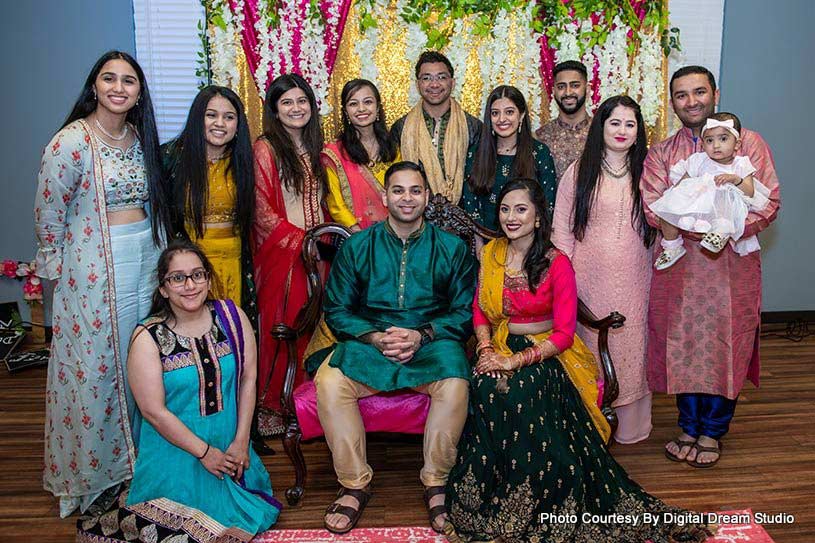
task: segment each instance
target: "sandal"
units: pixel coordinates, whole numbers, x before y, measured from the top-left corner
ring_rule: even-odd
[[[686,254],[686,249],[682,246],[675,249],[664,249],[655,262],[654,266],[656,270],[663,270],[668,268],[677,262],[680,258]]]
[[[720,234],[711,231],[704,235],[700,243],[703,248],[713,253],[720,253],[726,244],[729,238]]]
[[[700,463],[695,460],[693,461],[686,461],[687,464],[695,468],[710,468],[720,461],[723,446],[722,442],[718,442],[716,447],[698,445],[698,442],[693,445],[697,452],[697,458],[700,453],[717,453],[718,457],[711,462]]]
[[[431,507],[430,503],[433,497],[445,493],[445,486],[433,486],[431,487],[426,487],[423,495],[426,506],[428,510],[428,517],[431,529],[433,529],[436,533],[443,534],[444,530],[444,524],[441,528],[437,528],[434,522],[439,516],[447,513],[446,506],[443,504]]]
[[[682,448],[687,447],[693,448],[696,444],[696,440],[692,440],[692,441],[676,438],[668,442],[674,444],[679,448],[680,452]],[[687,460],[685,458],[681,458],[667,450],[668,449],[663,448],[666,457],[670,460],[676,462],[684,462]],[[688,455],[690,451],[689,449]]]
[[[343,496],[348,495],[357,499],[358,503],[358,508],[344,505],[335,502],[328,506],[325,515],[338,514],[346,516],[349,520],[347,526],[342,529],[337,529],[330,526],[324,518],[324,527],[330,532],[337,534],[344,534],[351,531],[355,527],[361,516],[363,511],[372,495],[368,487],[361,490],[341,487],[337,494],[337,500]]]

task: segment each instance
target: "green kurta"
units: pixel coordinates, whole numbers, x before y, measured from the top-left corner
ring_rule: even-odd
[[[347,377],[380,391],[388,391],[412,387],[447,378],[469,378],[470,368],[462,344],[472,333],[472,304],[475,282],[475,262],[464,241],[429,224],[425,224],[403,243],[392,230],[387,220],[352,236],[344,243],[331,268],[326,290],[324,309],[325,321],[337,339],[330,365],[340,369]],[[370,332],[383,331],[392,326],[416,329],[427,325],[432,327],[434,340],[418,349],[411,361],[402,364],[388,360],[372,345],[361,342],[358,338]],[[310,370],[325,357],[310,358]]]
[[[496,173],[493,186],[489,194],[483,195],[476,195],[472,191],[467,180],[471,175],[478,146],[471,146],[468,152],[465,165],[465,180],[461,198],[458,205],[468,213],[474,221],[492,230],[499,230],[496,208],[498,196],[506,183],[515,177],[513,165],[516,155],[498,155],[496,161]],[[557,188],[557,180],[553,158],[547,146],[536,140],[533,143],[533,158],[535,165],[535,178],[543,189],[547,200],[549,215],[552,216]]]

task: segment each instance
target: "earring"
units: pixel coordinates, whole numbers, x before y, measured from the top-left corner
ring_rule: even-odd
[[[492,136],[495,136],[496,134],[494,129],[491,129],[491,132]]]
[[[98,100],[97,95],[95,88],[92,88],[94,102]]]
[[[379,114],[377,114],[375,120],[377,123],[380,119],[380,118]]]

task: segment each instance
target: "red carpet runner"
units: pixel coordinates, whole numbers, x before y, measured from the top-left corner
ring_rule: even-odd
[[[324,530],[271,530],[258,535],[252,543],[332,543],[336,542],[349,543],[446,543],[446,538],[435,533],[430,528],[420,527],[396,527],[392,528],[357,528],[350,533],[342,536],[332,534]],[[709,538],[707,543],[774,543],[762,526],[753,521],[746,523],[721,524],[715,537]],[[744,516],[748,515],[753,519],[752,510],[747,510],[723,512],[718,515]]]

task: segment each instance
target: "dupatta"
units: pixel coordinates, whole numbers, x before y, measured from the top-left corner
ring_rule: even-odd
[[[508,243],[507,238],[499,238],[487,244],[483,249],[479,281],[480,286],[478,305],[489,320],[492,328],[492,344],[496,352],[505,357],[513,354],[512,350],[507,346],[509,317],[504,314],[503,303],[504,277]],[[595,427],[607,444],[611,434],[610,426],[597,405],[599,371],[591,352],[579,337],[575,333],[573,346],[556,356],[561,365],[580,395],[582,401],[590,416]],[[552,334],[552,330],[536,334],[532,334],[525,336],[532,342],[539,343],[547,339]]]
[[[382,203],[382,197],[385,191],[383,186],[368,167],[354,163],[342,147],[341,143],[339,141],[326,145],[322,152],[330,166],[335,170],[338,178],[343,200],[355,216],[361,229],[365,229],[387,218],[387,210]]]

